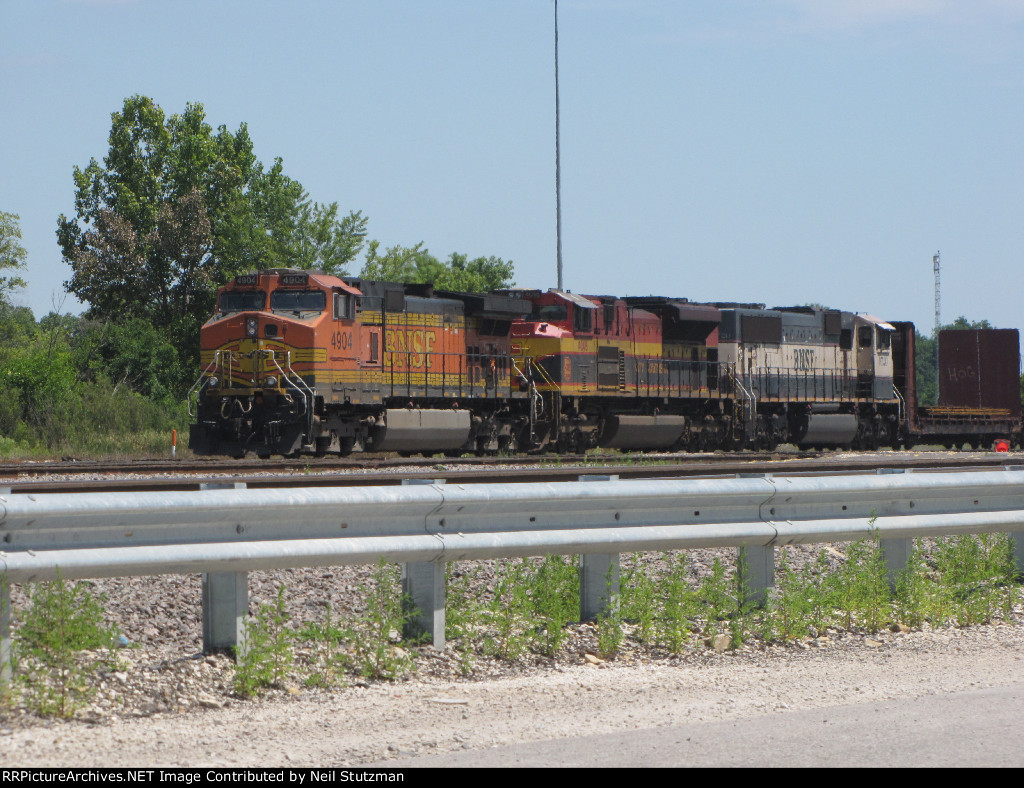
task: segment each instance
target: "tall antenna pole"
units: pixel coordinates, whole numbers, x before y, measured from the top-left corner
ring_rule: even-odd
[[[557,254],[557,290],[563,290],[563,273],[561,227],[560,171],[560,118],[558,60],[558,0],[554,0],[554,41],[555,63],[555,136],[556,158],[555,169],[556,191],[556,232]]]
[[[934,338],[937,396],[938,394],[938,388],[941,384],[940,377],[939,354],[939,333],[941,322],[940,267],[941,269],[940,253],[938,250],[933,257],[934,285]]]

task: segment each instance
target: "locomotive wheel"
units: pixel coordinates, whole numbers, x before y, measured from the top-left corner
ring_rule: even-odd
[[[498,439],[498,455],[514,455],[518,453],[519,449],[519,443],[517,438],[514,434],[507,436],[500,436]]]

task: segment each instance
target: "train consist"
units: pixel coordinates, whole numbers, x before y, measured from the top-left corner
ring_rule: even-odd
[[[470,294],[285,269],[240,275],[218,292],[218,309],[201,331],[202,373],[192,393],[198,404],[189,444],[196,454],[243,455],[349,454],[353,451],[460,454],[523,451],[580,452],[592,447],[643,450],[771,449],[781,442],[807,447],[893,448],[921,443],[989,445],[998,440],[1021,445],[1018,332],[1009,332],[984,353],[953,352],[951,374],[980,390],[993,380],[1001,393],[922,408],[915,403],[913,325],[848,312],[797,307],[766,309],[760,304],[698,304],[681,298],[586,296],[554,290],[510,290]]]

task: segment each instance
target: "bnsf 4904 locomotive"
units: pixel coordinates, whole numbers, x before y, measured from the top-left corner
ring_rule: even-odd
[[[201,330],[202,372],[194,393],[199,398],[189,446],[198,454],[348,454],[354,450],[427,454],[537,450],[578,452],[594,446],[633,450],[774,447],[777,443],[872,448],[912,444],[922,422],[913,398],[913,326],[860,314],[802,307],[767,309],[758,304],[696,304],[680,298],[584,296],[562,291],[508,290],[485,293],[463,293],[284,269],[241,275],[219,291],[217,312]],[[961,411],[929,434],[935,442],[1020,441],[1020,400],[1014,413],[993,407]]]

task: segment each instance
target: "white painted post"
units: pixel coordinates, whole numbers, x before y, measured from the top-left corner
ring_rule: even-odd
[[[9,684],[13,678],[10,596],[10,587],[5,578],[0,578],[0,683]]]
[[[227,649],[233,650],[237,658],[245,654],[246,646],[246,618],[248,614],[248,572],[236,572],[201,573],[203,648],[204,653]],[[210,483],[201,485],[201,490],[225,489],[245,489],[245,483]]]
[[[1009,533],[1012,541],[1012,550],[1015,563],[1016,575],[1019,577],[1024,575],[1024,531],[1013,531]],[[1024,470],[1024,466],[1018,465],[1007,465],[1003,468],[1008,471],[1019,471]]]
[[[742,606],[761,608],[767,604],[769,594],[775,583],[775,545],[743,545],[737,549],[737,580]],[[771,474],[757,473],[738,473],[736,478],[757,478],[771,480]],[[770,515],[774,515],[774,508],[769,508]]]
[[[886,565],[888,582],[891,589],[895,590],[899,575],[906,570],[913,547],[913,539],[906,537],[898,538],[879,538],[879,547]],[[892,468],[876,468],[876,475],[904,474],[906,469]]]
[[[742,596],[744,606],[764,607],[768,600],[768,594],[774,586],[775,558],[775,549],[773,545],[745,545],[737,550],[737,578]]]
[[[0,576],[0,683],[9,684],[13,678],[10,594],[10,586],[5,576]],[[0,487],[0,500],[11,494],[11,486]]]
[[[446,642],[446,564],[442,562],[417,562],[401,564],[401,583],[402,603],[407,615],[402,634],[404,638],[413,639],[429,637],[434,649],[444,650]],[[444,484],[444,480],[422,479],[404,479],[401,485]]]
[[[580,590],[580,621],[595,621],[602,615],[617,612],[620,598],[620,555],[616,553],[603,553],[601,554],[584,554],[580,556],[579,572]],[[581,475],[578,481],[618,481],[618,475]]]

